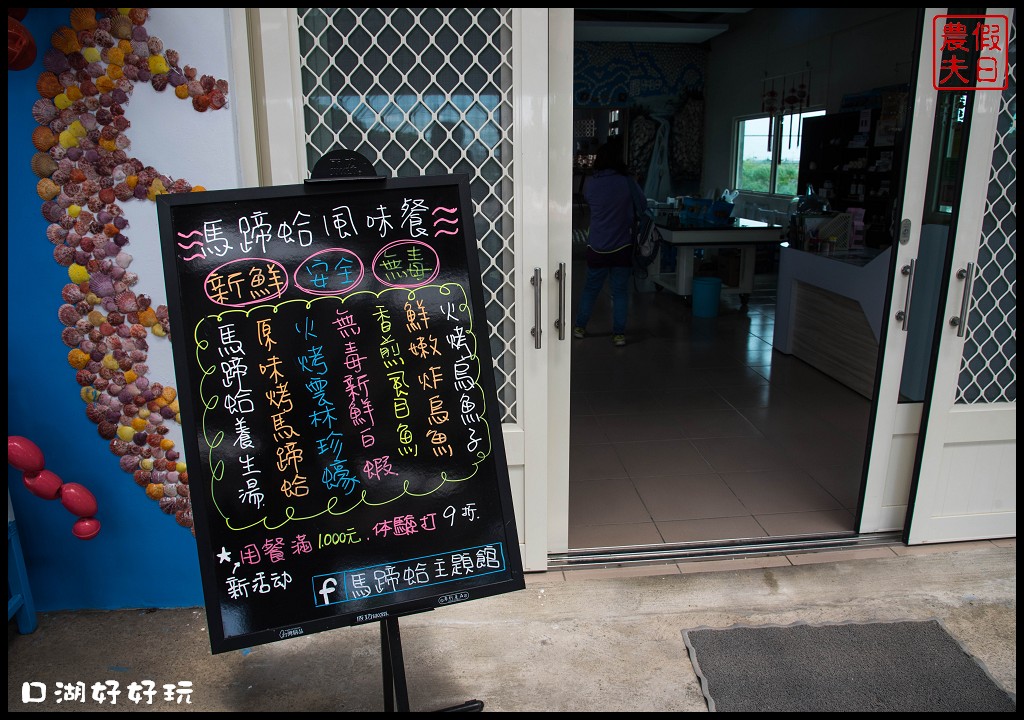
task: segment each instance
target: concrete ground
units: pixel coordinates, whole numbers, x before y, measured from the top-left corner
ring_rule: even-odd
[[[708,711],[683,641],[682,631],[707,626],[940,619],[1008,692],[1016,693],[1016,539],[920,547],[879,547],[745,559],[703,561],[616,569],[577,569],[529,575],[525,590],[401,618],[400,627],[411,711],[444,710],[473,699],[484,702],[483,711]],[[8,668],[8,711],[384,711],[379,624],[341,629],[218,655],[210,653],[203,608],[42,613],[35,633],[20,636],[9,624]],[[129,684],[147,685],[154,683],[153,704],[128,700]],[[115,705],[94,699],[93,686],[115,687],[121,690]],[[64,687],[84,684],[85,700],[65,700]],[[163,685],[174,685],[174,699],[165,699]],[[192,683],[187,704],[179,691]]]

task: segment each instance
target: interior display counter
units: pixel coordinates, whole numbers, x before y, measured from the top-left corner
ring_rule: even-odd
[[[864,249],[826,256],[809,253],[791,248],[781,248],[773,347],[783,353],[793,355],[868,398],[872,398],[890,265],[891,249],[881,251]]]

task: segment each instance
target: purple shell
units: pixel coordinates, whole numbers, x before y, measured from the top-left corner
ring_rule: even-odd
[[[40,98],[33,103],[32,112],[33,118],[41,125],[47,125],[58,115],[58,111],[52,100],[48,98]]]
[[[69,70],[70,65],[65,54],[56,48],[52,47],[43,54],[43,65],[45,69],[59,76],[60,74]]]

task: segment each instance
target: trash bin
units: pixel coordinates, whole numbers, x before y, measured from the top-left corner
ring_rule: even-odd
[[[692,314],[696,317],[710,318],[718,315],[720,295],[722,284],[721,279],[714,277],[695,277],[692,284]]]

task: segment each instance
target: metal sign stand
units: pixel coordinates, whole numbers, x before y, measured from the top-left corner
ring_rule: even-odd
[[[380,621],[382,673],[385,712],[409,712],[410,708],[398,617],[390,617]],[[315,164],[307,183],[353,180],[384,180],[387,176],[377,175],[370,161],[359,153],[345,149],[337,149],[326,154]],[[484,702],[474,699],[458,705],[443,709],[438,712],[479,712],[483,710]]]

